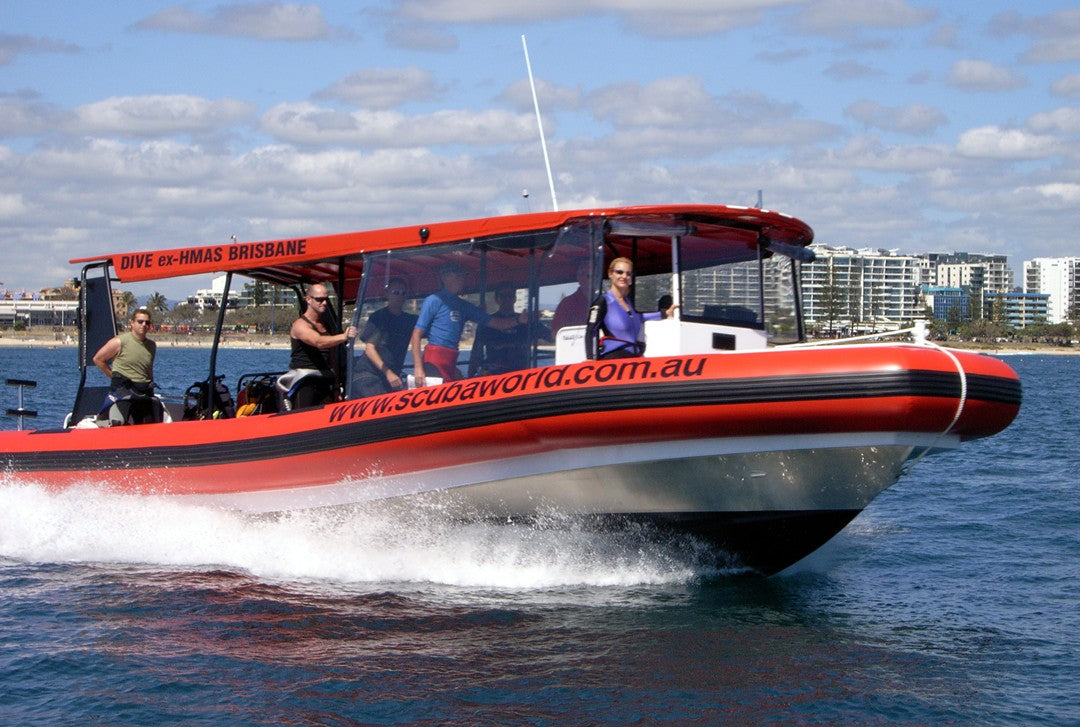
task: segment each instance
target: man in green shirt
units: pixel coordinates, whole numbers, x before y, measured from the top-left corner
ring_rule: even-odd
[[[122,399],[131,400],[130,418],[134,424],[159,420],[155,403],[151,400],[153,384],[153,364],[156,351],[156,343],[147,337],[151,323],[151,314],[147,309],[141,308],[136,310],[131,319],[131,330],[113,337],[103,345],[93,357],[93,361],[110,380],[110,393],[105,406]]]

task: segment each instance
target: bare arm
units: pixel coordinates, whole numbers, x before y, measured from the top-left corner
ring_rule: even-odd
[[[113,337],[102,346],[93,357],[93,362],[111,381],[112,373],[109,363],[113,359],[120,353],[121,345],[119,337]]]
[[[357,329],[350,324],[342,334],[330,335],[322,334],[302,318],[298,318],[292,325],[290,332],[291,337],[320,350],[330,349],[347,342],[357,336]]]
[[[374,367],[381,372],[393,390],[403,388],[401,379],[386,363],[381,357],[377,351],[376,346],[372,344],[368,344],[365,350],[365,354]]]
[[[414,379],[417,387],[425,386],[426,382],[424,374],[421,346],[421,339],[424,332],[418,328],[414,328],[411,337],[410,343],[414,365]]]

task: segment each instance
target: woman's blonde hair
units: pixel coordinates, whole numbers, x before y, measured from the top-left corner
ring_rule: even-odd
[[[614,269],[615,265],[621,262],[624,263],[630,267],[631,271],[633,270],[633,262],[629,258],[623,257],[617,257],[610,262],[607,269],[607,274],[610,275]]]

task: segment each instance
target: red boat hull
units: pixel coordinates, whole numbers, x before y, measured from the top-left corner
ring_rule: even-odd
[[[254,512],[436,497],[455,503],[448,511],[466,517],[531,518],[544,508],[592,518],[640,518],[701,534],[744,554],[756,549],[743,541],[776,538],[769,528],[792,532],[805,555],[837,531],[900,475],[902,463],[927,450],[953,448],[962,440],[989,436],[1007,427],[1019,410],[1020,386],[1016,374],[999,359],[927,346],[869,345],[583,362],[418,389],[287,414],[99,429],[3,433],[0,437],[0,458],[9,479],[60,487],[87,482],[129,494],[174,495]],[[787,564],[795,551],[787,547],[782,555],[746,558],[767,572]],[[815,530],[814,537],[791,529]]]

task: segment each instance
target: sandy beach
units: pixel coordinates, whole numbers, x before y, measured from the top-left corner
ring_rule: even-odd
[[[78,342],[77,331],[71,329],[64,332],[43,331],[17,332],[7,331],[0,333],[0,347],[76,347]],[[277,335],[228,333],[221,341],[220,348],[275,348],[288,349],[290,345],[287,333]],[[213,338],[209,335],[197,335],[179,336],[170,334],[150,335],[160,348],[176,347],[195,348],[210,348]]]
[[[941,342],[951,348],[970,350],[996,355],[1045,354],[1056,355],[1080,355],[1080,346],[1064,346],[1041,343],[988,343],[957,341]],[[64,332],[43,331],[17,332],[7,331],[0,333],[0,347],[75,347],[77,343],[77,330],[69,329]],[[290,345],[287,333],[274,335],[256,334],[226,333],[219,347],[241,349],[264,348],[288,349]],[[208,335],[177,336],[172,334],[156,335],[150,334],[160,347],[210,348],[213,339]]]

